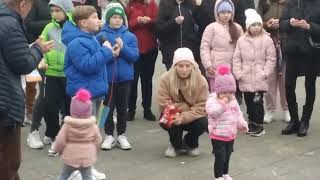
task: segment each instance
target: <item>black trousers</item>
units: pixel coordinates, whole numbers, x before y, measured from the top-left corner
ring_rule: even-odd
[[[108,105],[110,97],[111,95],[111,100],[109,105],[110,111],[107,118],[105,125],[105,133],[108,135],[113,135],[115,126],[114,127],[113,117],[113,113],[116,108],[117,114],[117,122],[116,126],[117,130],[117,135],[120,135],[126,132],[127,122],[127,116],[128,100],[131,82],[132,81],[125,81],[127,82],[115,83],[113,84],[113,88],[111,83],[109,83],[109,89],[108,94],[104,102],[104,105]]]
[[[32,118],[32,123],[31,127],[30,132],[32,132],[39,129],[40,124],[41,126],[41,121],[44,115],[45,100],[44,96],[45,80],[45,71],[40,69],[38,70],[42,78],[42,81],[39,82],[39,93],[33,107]]]
[[[200,136],[207,130],[208,125],[208,121],[207,117],[202,117],[188,124],[181,125],[177,126],[174,126],[167,130],[170,138],[170,141],[172,145],[175,149],[181,149],[186,145],[190,148],[194,149],[198,147],[199,145],[198,141]],[[189,132],[183,138],[183,132],[185,131]]]
[[[229,163],[232,152],[233,152],[234,141],[235,140],[227,142],[218,140],[211,139],[213,149],[213,153],[215,157],[214,168],[214,174],[215,178],[224,177],[222,176],[228,174],[229,168]]]
[[[45,134],[48,137],[55,139],[55,138],[58,133],[60,129],[59,116],[59,112],[60,110],[64,112],[67,116],[69,113],[71,99],[66,93],[66,78],[64,77],[60,77],[46,76],[45,90],[44,95],[45,100],[44,117],[47,127]],[[65,108],[64,110],[61,110],[61,106]]]
[[[306,96],[305,103],[303,107],[303,113],[301,119],[302,120],[309,121],[311,117],[316,96],[316,81],[317,77],[316,73],[308,72],[301,72],[300,65],[299,61],[307,57],[297,56],[289,56],[286,65],[285,88],[286,86],[286,98],[290,114],[293,121],[299,121],[298,108],[298,104],[296,100],[296,82],[298,77],[300,76],[304,76],[305,78],[305,88]]]
[[[247,108],[247,111],[249,123],[258,124],[256,125],[261,125],[263,124],[264,114],[264,102],[263,100],[264,92],[260,91],[258,92],[244,92],[244,97]]]
[[[152,101],[152,79],[154,74],[155,64],[158,53],[158,49],[156,48],[155,48],[145,54],[140,54],[140,56],[139,60],[135,63],[134,68],[134,79],[131,83],[130,93],[129,100],[129,111],[135,111],[136,109],[137,93],[139,77],[141,78],[142,103],[144,110],[150,110]]]

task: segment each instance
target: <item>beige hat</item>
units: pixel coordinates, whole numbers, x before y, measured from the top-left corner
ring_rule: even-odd
[[[173,62],[172,67],[176,65],[178,63],[182,61],[188,61],[192,63],[194,67],[194,68],[198,69],[199,67],[197,63],[194,58],[193,53],[189,48],[185,48],[185,47],[183,48],[178,48],[174,53]]]

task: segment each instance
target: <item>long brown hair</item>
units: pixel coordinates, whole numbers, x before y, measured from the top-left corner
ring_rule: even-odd
[[[237,41],[240,36],[240,34],[234,22],[232,21],[234,20],[230,20],[229,23],[229,33],[231,38],[231,42],[229,43],[233,43],[232,44],[237,42]]]

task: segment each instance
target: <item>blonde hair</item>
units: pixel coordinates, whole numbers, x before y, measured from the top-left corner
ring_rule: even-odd
[[[73,19],[75,23],[79,26],[80,26],[80,22],[81,20],[85,20],[89,18],[92,14],[97,13],[97,11],[93,6],[87,5],[78,5],[80,6],[76,6],[72,15],[73,15]]]
[[[201,75],[200,74],[200,71],[194,68],[192,69],[190,74],[188,78],[184,79],[181,79],[178,75],[176,68],[176,66],[174,66],[168,71],[169,75],[169,82],[171,89],[171,90],[170,94],[173,94],[175,96],[179,96],[179,90],[180,90],[182,86],[186,86],[187,90],[189,95],[192,96],[192,92],[198,87],[196,87],[197,81],[197,76]]]

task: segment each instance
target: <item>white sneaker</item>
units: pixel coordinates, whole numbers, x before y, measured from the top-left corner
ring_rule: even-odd
[[[54,141],[51,145],[51,146],[48,151],[48,156],[55,157],[59,155],[59,153],[55,152],[54,149],[54,144],[55,146]]]
[[[283,120],[288,123],[290,122],[291,118],[290,114],[288,110],[284,110],[286,111],[283,111]]]
[[[53,142],[51,138],[46,136],[44,136],[43,140],[43,144],[48,145],[49,145]]]
[[[264,123],[270,123],[273,119],[274,115],[274,111],[266,111],[264,118]]]
[[[188,155],[193,156],[199,156],[200,154],[199,148],[198,147],[191,150],[188,150]]]
[[[101,149],[104,150],[111,150],[111,148],[115,146],[116,142],[114,137],[111,135],[107,135],[104,140],[102,144],[101,145]]]
[[[173,158],[177,156],[177,155],[176,151],[172,145],[169,145],[169,146],[166,150],[164,154],[166,157]]]
[[[229,176],[231,175],[225,174],[227,175],[223,175],[224,180],[234,180]]]
[[[92,169],[92,177],[93,175],[94,179],[99,180],[105,180],[106,179],[106,175],[104,173],[98,172],[93,166]]]
[[[27,140],[27,144],[30,148],[35,149],[39,149],[43,148],[44,145],[42,141],[41,140],[40,136],[39,131],[36,130],[30,133],[29,134]]]
[[[131,150],[131,146],[127,139],[127,137],[123,134],[121,135],[119,135],[117,139],[118,145],[122,150]]]

